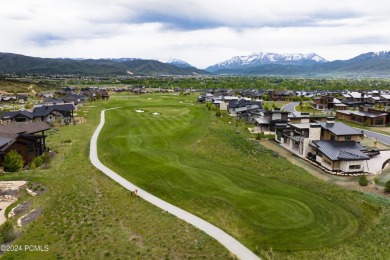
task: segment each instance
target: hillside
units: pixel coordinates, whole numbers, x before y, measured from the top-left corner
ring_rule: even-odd
[[[169,64],[164,63],[154,60],[130,59],[117,60],[107,59],[90,59],[84,60],[62,59],[40,58],[8,53],[0,53],[0,73],[34,74],[47,74],[51,75],[56,74],[68,74],[91,75],[124,75],[128,74],[135,75],[182,75],[205,74],[209,73],[192,67],[186,68],[182,68]]]

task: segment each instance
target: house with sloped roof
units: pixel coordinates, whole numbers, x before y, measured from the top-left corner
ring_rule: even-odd
[[[50,126],[46,123],[41,121],[35,122],[16,122],[5,125],[0,125],[0,165],[2,165],[5,155],[12,150],[16,150],[20,154],[22,155],[25,165],[27,165],[34,160],[35,157],[43,154],[47,149],[45,140],[46,138],[45,131],[49,130]]]
[[[59,122],[64,123],[69,123],[73,122],[75,106],[72,104],[63,104],[61,105],[52,105],[50,106],[46,105],[34,108],[33,113],[34,119],[36,119],[49,123]]]
[[[19,111],[3,112],[2,115],[2,122],[30,122],[32,121],[34,117],[32,112],[25,110],[21,110]]]
[[[311,151],[309,151],[317,163],[331,171],[339,171],[347,173],[364,172],[365,162],[371,158],[363,152],[368,150],[365,147],[354,141],[342,141],[328,140],[326,141],[322,140],[318,140],[310,143]]]
[[[300,156],[308,159],[320,165],[330,171],[338,171],[348,173],[364,172],[364,166],[371,157],[379,153],[369,153],[366,148],[359,143],[364,133],[341,122],[334,122],[334,117],[328,117],[327,122],[305,123],[296,124],[292,123],[288,123],[288,128],[284,130],[281,144]]]
[[[61,104],[57,105],[44,105],[34,108],[33,111],[26,111],[28,110],[20,111],[4,112],[2,115],[2,122],[3,124],[11,122],[22,122],[43,121],[49,123],[59,122],[67,124],[73,122],[75,106],[72,104]]]
[[[295,95],[293,91],[278,90],[274,90],[269,93],[269,95],[270,99],[274,101],[282,101],[291,100]]]
[[[353,122],[358,124],[370,126],[384,126],[389,123],[387,119],[389,117],[389,113],[387,112],[378,111],[370,110],[370,112],[367,108],[366,110],[362,109],[357,111],[351,110],[336,111],[336,116],[338,119],[345,120],[349,122]]]

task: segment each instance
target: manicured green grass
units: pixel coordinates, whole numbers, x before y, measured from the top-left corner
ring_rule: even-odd
[[[223,259],[230,258],[230,254],[224,247],[204,233],[171,215],[138,198],[131,197],[129,192],[95,169],[89,162],[89,140],[99,121],[101,108],[97,107],[86,109],[87,123],[61,127],[57,132],[52,130],[47,140],[47,146],[58,152],[53,161],[50,169],[4,175],[0,176],[0,180],[25,180],[39,182],[48,187],[49,191],[39,196],[32,198],[24,193],[23,200],[29,199],[33,201],[32,208],[43,207],[43,213],[36,221],[21,229],[24,234],[13,243],[17,245],[49,245],[49,252],[34,252],[28,251],[10,252],[4,255],[3,259],[154,259],[219,258]],[[104,106],[106,102],[96,102],[93,106]]]
[[[304,249],[319,253],[323,248],[343,246],[364,233],[380,212],[379,206],[364,201],[358,193],[344,190],[316,179],[302,170],[251,141],[243,134],[244,129],[229,126],[224,119],[216,119],[213,113],[206,110],[204,106],[191,104],[186,97],[160,96],[120,98],[112,102],[109,106],[120,106],[121,109],[106,111],[106,124],[99,138],[99,156],[101,161],[118,173],[148,191],[215,224],[235,237],[257,253],[268,254],[263,249],[272,248],[280,253],[296,251],[298,257]],[[145,113],[136,113],[135,109],[143,109]],[[162,113],[156,116],[153,112]]]
[[[310,103],[306,103],[308,102],[304,103],[303,104],[302,106],[298,105],[295,107],[296,111],[300,112],[304,112],[312,114],[316,114],[319,115],[324,114],[323,111],[316,109],[315,109],[312,107],[311,107]]]
[[[278,108],[280,108],[284,106],[285,105],[289,104],[291,102],[283,101],[264,101],[262,102],[263,106],[267,106],[272,109],[273,107]]]

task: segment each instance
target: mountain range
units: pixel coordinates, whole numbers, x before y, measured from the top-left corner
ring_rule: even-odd
[[[8,53],[0,53],[0,73],[35,74],[66,74],[89,75],[203,75],[211,74],[218,75],[250,75],[302,77],[390,77],[390,51],[365,53],[348,60],[344,60],[328,61],[314,53],[303,54],[299,53],[291,54],[281,54],[269,52],[260,52],[245,56],[236,56],[228,60],[220,62],[203,70],[198,69],[184,61],[172,58],[161,60],[148,60],[137,58],[112,58],[100,59],[40,58]]]
[[[257,75],[276,76],[309,77],[390,77],[390,51],[383,51],[381,52],[371,52],[363,54],[348,60],[327,61],[315,53],[303,54],[288,54],[266,53],[255,53],[248,56],[237,56],[209,67],[205,69],[213,74],[224,75]]]
[[[33,74],[44,74],[48,75],[59,74],[96,75],[181,75],[190,75],[209,74],[209,73],[191,66],[183,67],[176,66],[172,64],[162,62],[155,60],[147,60],[136,58],[88,59],[51,58],[40,58],[8,53],[0,53],[0,73]]]
[[[205,69],[213,73],[220,70],[229,69],[241,69],[250,68],[267,64],[292,65],[313,65],[313,64],[326,62],[326,60],[318,55],[314,53],[304,54],[297,53],[291,54],[281,54],[269,52],[262,52],[258,53],[254,53],[248,56],[236,56],[230,59],[216,64]]]

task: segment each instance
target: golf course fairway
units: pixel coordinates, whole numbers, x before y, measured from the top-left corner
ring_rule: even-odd
[[[190,96],[152,95],[147,97],[131,96],[110,101],[109,106],[121,108],[106,111],[106,122],[98,140],[98,150],[99,158],[105,165],[133,183],[152,194],[200,217],[224,230],[252,250],[259,248],[272,248],[280,251],[309,250],[336,245],[358,233],[360,229],[358,214],[349,209],[355,207],[341,200],[336,203],[326,195],[326,191],[343,194],[340,188],[332,187],[313,178],[315,185],[310,186],[311,177],[300,168],[292,165],[282,158],[273,156],[268,152],[252,152],[254,144],[238,134],[233,125],[215,117],[215,113],[208,111],[204,105],[194,103],[195,98]],[[281,174],[285,175],[286,179],[281,179]]]

